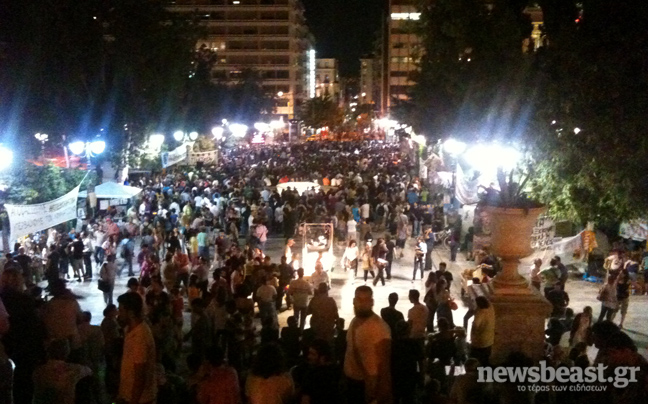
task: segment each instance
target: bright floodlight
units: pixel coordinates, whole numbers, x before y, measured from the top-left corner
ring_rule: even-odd
[[[192,131],[189,135],[190,140],[195,141],[198,137],[199,136],[198,132],[194,131]]]
[[[164,143],[165,139],[164,135],[160,134],[154,134],[149,136],[149,143],[153,149],[159,149],[162,145]]]
[[[6,169],[11,166],[13,158],[13,152],[5,147],[4,146],[0,146],[0,170],[2,170]]]
[[[281,97],[285,94],[281,91],[279,91],[277,94],[278,97]]]
[[[173,135],[174,139],[179,142],[183,140],[184,136],[184,133],[181,131],[175,131]]]
[[[257,122],[254,124],[254,128],[259,131],[261,132],[265,132],[269,130],[269,126],[267,123],[261,122]]]
[[[230,125],[230,129],[233,135],[237,137],[243,137],[246,135],[248,128],[246,125],[240,124],[236,124],[236,123]]]
[[[74,142],[73,142],[68,145],[69,150],[74,154],[80,155],[84,152],[85,146],[84,142],[78,141]]]
[[[577,127],[574,128],[574,133],[577,134],[579,134],[581,131],[581,129]]]
[[[465,156],[466,160],[477,170],[483,173],[495,174],[498,168],[502,168],[508,171],[513,170],[521,159],[521,153],[515,149],[509,146],[504,146],[492,144],[490,145],[476,145],[467,150]]]
[[[450,138],[445,141],[443,145],[443,149],[448,153],[453,156],[457,156],[461,154],[465,151],[467,145],[463,142]]]
[[[219,126],[212,128],[212,131],[211,131],[215,139],[220,140],[223,136],[224,131],[223,127]]]
[[[34,135],[37,140],[44,143],[45,142],[48,140],[48,135],[44,133],[37,133]]]
[[[89,146],[92,153],[96,155],[103,153],[104,150],[106,145],[104,141],[98,140],[100,141],[93,141]]]
[[[274,120],[270,122],[270,127],[273,129],[280,129],[284,127],[284,123],[282,119],[280,120]]]

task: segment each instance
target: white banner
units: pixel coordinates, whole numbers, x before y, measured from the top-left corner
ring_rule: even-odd
[[[47,229],[61,223],[77,218],[77,201],[80,185],[65,195],[52,201],[39,204],[29,205],[5,205],[9,217],[10,225],[10,236],[11,240],[15,240],[26,235]]]
[[[200,152],[193,152],[189,154],[189,165],[195,165],[200,162],[206,165],[214,165],[218,163],[218,153],[217,149],[212,151]]]
[[[169,152],[161,153],[161,158],[162,168],[166,168],[173,165],[178,163],[187,158],[187,145],[183,145]]]
[[[456,169],[456,180],[455,196],[458,201],[464,205],[475,204],[479,202],[478,189],[479,179],[470,178],[466,176],[460,164],[457,164]]]
[[[553,250],[555,255],[572,254],[576,251],[582,249],[582,232],[575,236],[563,238],[553,243]]]
[[[619,234],[622,238],[631,239],[638,241],[645,241],[648,237],[648,224],[643,220],[636,220],[628,222],[620,224]]]
[[[550,217],[542,215],[538,218],[533,230],[531,238],[531,247],[534,249],[546,249],[551,247],[555,236],[555,228],[554,221]]]

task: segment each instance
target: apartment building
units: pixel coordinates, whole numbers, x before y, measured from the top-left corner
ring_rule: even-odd
[[[416,83],[411,80],[413,74],[419,69],[417,64],[420,57],[420,38],[413,33],[413,22],[418,21],[421,15],[417,8],[418,0],[389,0],[389,14],[387,18],[387,29],[386,36],[388,40],[385,48],[386,63],[385,76],[383,84],[387,88],[383,89],[384,105],[388,109],[400,100],[408,100],[409,89]]]
[[[338,61],[333,58],[317,58],[316,61],[315,75],[316,97],[329,97],[334,101],[338,103],[340,102],[340,83],[338,69]]]
[[[168,2],[167,8],[171,11],[199,18],[206,26],[207,36],[198,42],[197,47],[205,45],[217,53],[217,61],[212,72],[212,78],[216,81],[235,83],[240,78],[244,71],[249,69],[258,72],[264,91],[275,99],[275,113],[287,119],[293,119],[304,99],[308,97],[308,55],[312,45],[311,36],[306,25],[303,6],[300,0],[177,0]]]
[[[380,86],[381,72],[381,61],[374,57],[368,57],[360,58],[360,80],[359,89],[360,103],[378,105],[374,108],[380,108],[380,104],[381,90]]]

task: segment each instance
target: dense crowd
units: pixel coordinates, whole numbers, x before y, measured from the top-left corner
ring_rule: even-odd
[[[137,202],[122,211],[113,209],[84,223],[80,231],[52,230],[25,241],[3,260],[0,284],[0,332],[4,349],[0,351],[0,404],[12,394],[15,403],[268,403],[433,403],[530,402],[511,385],[477,383],[477,367],[488,365],[494,338],[495,312],[486,296],[475,298],[461,328],[455,326],[453,311],[457,308],[450,292],[453,278],[445,263],[432,263],[435,234],[448,228],[452,261],[461,245],[459,218],[443,216],[442,197],[416,177],[416,165],[404,149],[380,143],[339,143],[323,147],[319,144],[259,149],[235,149],[224,154],[220,167],[201,167],[131,180],[144,189]],[[641,366],[642,382],[594,396],[589,392],[535,395],[535,402],[646,402],[646,365],[633,342],[610,321],[591,322],[591,309],[570,319],[563,299],[549,324],[547,358],[552,367],[590,366],[585,349],[592,343],[600,349],[596,361],[613,367],[624,365]],[[323,263],[316,259],[313,268],[303,268],[299,246],[305,242],[300,223],[330,223],[334,242],[345,249],[341,261],[335,263],[334,270],[345,270],[353,280],[363,270],[354,298],[355,318],[346,326],[330,293],[331,283]],[[390,280],[392,263],[402,257],[404,248],[414,249],[413,278],[425,278],[425,294],[413,288],[408,295],[411,306],[406,316],[396,309],[398,294],[390,294],[388,306],[375,313],[372,287],[365,285],[371,273],[374,287]],[[79,299],[66,286],[73,281],[96,281],[106,305],[101,326],[93,326],[90,313],[82,311]],[[281,256],[269,257],[266,245],[270,234],[284,238]],[[277,184],[307,181],[318,185],[299,191],[293,187],[278,191]],[[571,352],[564,354],[555,341],[570,329]],[[496,273],[497,259],[487,252],[475,258]],[[115,281],[126,275],[128,292],[114,298]],[[293,309],[285,327],[279,327],[278,312]],[[509,364],[528,365],[527,357],[512,355]],[[473,319],[468,341],[468,319]]]

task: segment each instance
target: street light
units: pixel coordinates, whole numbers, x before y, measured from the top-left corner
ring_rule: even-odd
[[[0,146],[0,171],[2,171],[10,167],[12,163],[13,159],[13,151],[1,145]]]
[[[176,141],[181,142],[187,143],[190,141],[194,141],[199,137],[198,132],[194,131],[188,134],[182,131],[178,130],[178,131],[174,132],[173,136]]]
[[[220,141],[223,137],[224,132],[224,128],[222,126],[218,126],[213,128],[212,129],[212,134],[217,141]]]
[[[494,144],[488,145],[476,145],[467,150],[464,156],[467,162],[471,165],[478,171],[489,174],[494,174],[498,168],[502,168],[507,171],[514,169],[522,157],[521,153],[512,147],[508,146],[503,146]]]
[[[443,149],[448,153],[454,157],[456,157],[460,155],[464,152],[466,148],[466,143],[450,138],[445,141],[443,145]]]
[[[33,136],[41,143],[41,156],[44,162],[45,158],[45,144],[48,140],[48,135],[44,133],[37,133]]]
[[[235,137],[244,137],[246,134],[248,129],[247,125],[234,123],[234,124],[229,125],[230,129],[232,133]]]
[[[104,151],[106,146],[105,142],[101,140],[90,142],[76,141],[69,144],[68,148],[73,154],[78,155],[84,155],[88,160],[88,169],[91,164],[91,158],[100,154]]]
[[[160,153],[159,152],[165,140],[165,136],[161,134],[152,134],[149,138],[149,149],[152,154]]]

